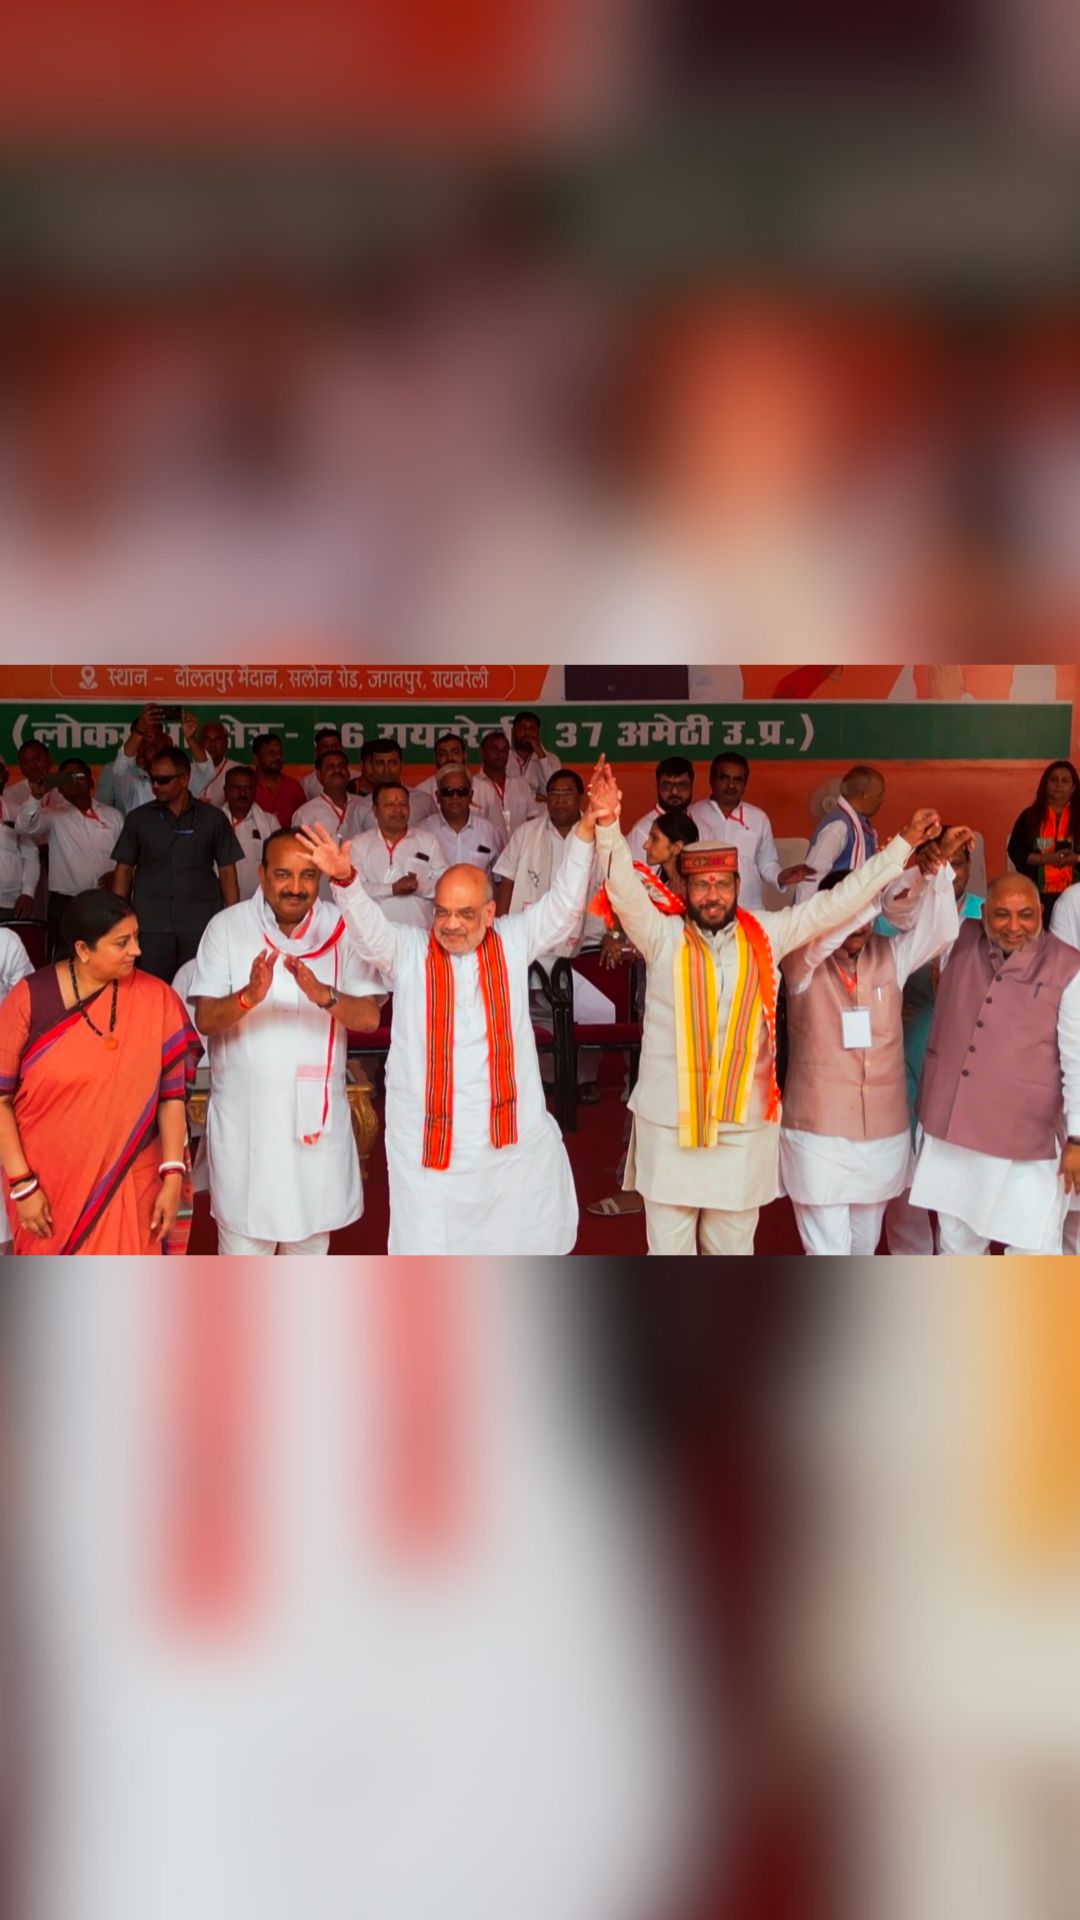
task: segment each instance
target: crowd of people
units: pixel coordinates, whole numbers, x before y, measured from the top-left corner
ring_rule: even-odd
[[[749,761],[721,751],[699,796],[692,762],[672,755],[657,765],[655,806],[627,822],[613,771],[601,758],[588,786],[546,748],[536,713],[482,735],[478,769],[461,734],[439,736],[430,775],[406,785],[398,740],[374,737],[352,763],[335,728],[318,730],[314,768],[302,783],[287,772],[279,734],[254,740],[251,765],[230,757],[225,725],[181,715],[182,748],[168,734],[162,709],[145,707],[97,783],[90,765],[30,739],[19,749],[19,780],[0,765],[0,1148],[8,1235],[17,1253],[141,1253],[182,1249],[193,1173],[186,1100],[204,1048],[210,1093],[198,1157],[222,1253],[327,1253],[331,1235],[359,1219],[364,1202],[347,1097],[349,1043],[390,1020],[385,1112],[391,1253],[569,1253],[578,1238],[578,1204],[567,1150],[549,1107],[533,1028],[549,1016],[543,983],[556,963],[595,949],[602,971],[633,967],[643,1019],[639,1070],[629,1098],[622,1189],[593,1212],[643,1212],[650,1254],[752,1253],[761,1208],[786,1193],[807,1254],[899,1253],[1076,1252],[1080,1210],[1080,779],[1069,761],[1049,765],[1008,840],[1009,870],[974,886],[975,831],[923,807],[883,846],[874,827],[887,793],[878,768],[852,766],[797,862],[782,863],[768,814],[748,801]],[[583,970],[571,969],[575,1021],[613,1024],[616,1004]],[[35,971],[17,926],[35,915],[47,923],[47,962]],[[577,1099],[598,1103],[598,1051],[577,1053]]]

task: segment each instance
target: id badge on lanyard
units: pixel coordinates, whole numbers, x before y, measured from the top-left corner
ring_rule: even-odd
[[[845,1050],[865,1049],[872,1046],[872,1036],[870,1010],[867,1006],[841,1010],[843,1046]]]

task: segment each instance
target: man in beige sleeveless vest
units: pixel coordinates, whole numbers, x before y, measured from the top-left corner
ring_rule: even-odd
[[[1010,872],[990,884],[982,921],[965,923],[942,975],[917,1108],[923,1133],[912,1188],[912,1204],[938,1211],[941,1254],[982,1255],[995,1240],[1012,1253],[1059,1254],[1069,1194],[1080,1190],[1080,953],[1043,930],[1038,893],[1028,877]]]
[[[635,1125],[624,1183],[644,1196],[649,1254],[752,1254],[759,1209],[778,1195],[779,1099],[775,1084],[775,970],[785,954],[861,914],[901,875],[914,849],[940,832],[939,816],[925,808],[887,846],[834,890],[798,906],[746,915],[739,912],[739,851],[733,847],[696,845],[679,857],[687,889],[687,918],[657,914],[640,882],[616,821],[597,827],[597,847],[611,905],[647,965],[647,990],[640,1074],[630,1103]],[[617,816],[620,796],[607,768],[594,783],[597,812]]]
[[[872,931],[876,903],[842,927],[787,956],[781,965],[786,985],[789,1062],[784,1091],[779,1163],[783,1189],[791,1199],[805,1253],[820,1256],[875,1255],[887,1203],[911,1184],[912,1152],[903,1041],[903,988],[909,976],[953,944],[959,929],[950,858],[971,841],[970,829],[954,828],[927,859],[927,878],[917,874],[912,884],[914,913],[909,930],[889,939]],[[835,889],[842,876],[835,873],[822,882],[821,894]]]

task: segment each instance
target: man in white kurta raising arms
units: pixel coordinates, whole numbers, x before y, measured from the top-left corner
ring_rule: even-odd
[[[392,1040],[387,1068],[386,1143],[390,1193],[390,1254],[565,1254],[573,1249],[579,1210],[570,1167],[557,1125],[547,1111],[530,1017],[528,971],[533,959],[571,937],[585,909],[593,865],[596,810],[591,800],[548,894],[520,914],[496,920],[490,877],[471,865],[454,865],[438,881],[431,934],[390,922],[355,874],[349,853],[315,824],[302,834],[312,858],[330,878],[355,951],[391,983],[395,998]]]
[[[777,1197],[780,1100],[775,1071],[777,964],[791,950],[850,921],[902,872],[914,848],[941,829],[937,814],[926,808],[886,848],[830,892],[777,912],[740,910],[740,850],[730,845],[691,845],[678,857],[687,897],[685,919],[656,912],[638,878],[626,842],[614,825],[599,825],[597,847],[611,905],[647,964],[647,989],[640,1074],[630,1101],[635,1127],[624,1185],[640,1192],[645,1200],[648,1247],[651,1254],[752,1254],[759,1209]],[[607,815],[618,814],[618,793],[609,768],[593,782],[592,804]]]
[[[212,1080],[206,1134],[211,1204],[222,1255],[327,1254],[331,1233],[358,1219],[364,1202],[346,1092],[347,1031],[375,1028],[382,983],[356,958],[337,908],[319,898],[320,873],[294,832],[282,828],[266,839],[256,894],[213,917],[202,936],[187,994],[199,1032],[207,1037]]]

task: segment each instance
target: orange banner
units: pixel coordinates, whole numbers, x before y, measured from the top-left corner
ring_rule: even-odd
[[[0,666],[0,699],[23,701],[54,698],[130,700],[137,709],[150,702],[206,705],[209,700],[252,701],[280,700],[292,703],[388,700],[513,700],[520,704],[539,700],[548,667],[494,664],[469,666],[258,666],[245,664],[220,666],[127,665]]]

